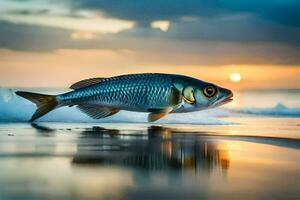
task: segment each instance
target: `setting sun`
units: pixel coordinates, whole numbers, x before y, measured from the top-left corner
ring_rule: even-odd
[[[238,73],[234,73],[230,74],[230,80],[233,82],[240,82],[241,80],[241,75]]]

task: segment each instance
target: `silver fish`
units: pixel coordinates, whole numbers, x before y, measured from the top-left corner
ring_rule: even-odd
[[[84,113],[95,119],[104,118],[115,114],[122,110],[142,112],[149,112],[148,119],[149,122],[155,121],[163,117],[169,113],[178,113],[196,111],[216,107],[232,101],[233,94],[230,90],[223,88],[211,83],[206,82],[187,76],[172,74],[145,73],[143,74],[136,74],[124,75],[107,78],[95,78],[83,80],[76,83],[71,86],[72,91],[58,95],[48,95],[21,91],[17,91],[16,94],[36,104],[37,109],[30,120],[31,122],[41,117],[54,109],[64,106],[76,106]]]

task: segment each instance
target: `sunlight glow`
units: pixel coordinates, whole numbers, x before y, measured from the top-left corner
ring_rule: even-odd
[[[240,82],[241,80],[241,75],[238,73],[234,73],[230,74],[230,80],[233,82]]]

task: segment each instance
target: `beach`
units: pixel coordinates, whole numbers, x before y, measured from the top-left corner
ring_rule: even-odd
[[[35,124],[21,123],[8,123],[0,125],[0,191],[1,199],[170,199],[197,199],[201,198],[212,199],[299,199],[300,173],[300,135],[299,118],[265,118],[246,117],[229,119],[236,124],[226,125],[217,125],[155,124],[156,125],[125,123],[120,124],[114,123],[48,123],[44,122]]]

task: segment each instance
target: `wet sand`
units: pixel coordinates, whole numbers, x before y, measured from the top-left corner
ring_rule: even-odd
[[[50,123],[31,124],[22,123],[0,124],[0,199],[129,199],[276,199],[300,199],[300,193],[300,118],[258,118],[252,117],[225,119],[235,123],[232,125],[169,125],[130,124]]]

